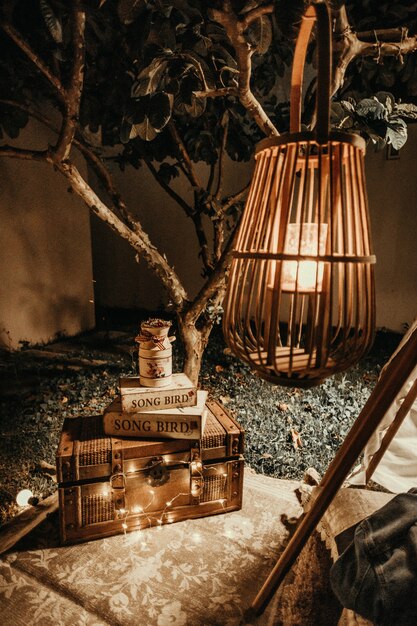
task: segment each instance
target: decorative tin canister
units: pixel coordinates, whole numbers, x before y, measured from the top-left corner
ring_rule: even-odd
[[[141,324],[141,332],[135,340],[139,343],[139,373],[141,385],[149,387],[162,387],[168,385],[172,382],[172,349],[171,344],[176,338],[172,336],[168,338],[168,332],[172,322],[155,318],[152,318]]]

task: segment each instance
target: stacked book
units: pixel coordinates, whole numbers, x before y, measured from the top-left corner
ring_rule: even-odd
[[[170,377],[170,383],[163,387],[148,387],[141,384],[140,377],[124,377],[120,379],[120,394],[104,411],[104,432],[109,435],[119,437],[164,439],[162,438],[196,440],[201,439],[205,424],[207,413],[206,401],[208,395],[206,391],[197,390],[185,373],[176,373]]]

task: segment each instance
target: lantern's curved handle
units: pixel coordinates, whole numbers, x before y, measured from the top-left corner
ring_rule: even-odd
[[[295,49],[291,82],[290,111],[290,132],[296,133],[301,131],[301,102],[303,74],[307,49],[313,25],[317,20],[318,62],[316,108],[316,128],[315,133],[319,144],[328,142],[330,114],[329,106],[330,96],[331,57],[331,31],[329,10],[325,2],[320,1],[310,5],[304,13]]]

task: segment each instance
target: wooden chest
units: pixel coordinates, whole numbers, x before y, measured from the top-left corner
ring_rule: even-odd
[[[147,527],[241,509],[243,480],[243,430],[219,403],[210,400],[207,404],[208,411],[204,433],[200,442],[175,439],[148,440],[114,438],[103,434],[103,416],[85,417],[65,420],[57,454],[57,469],[59,488],[60,535],[62,544],[75,543]]]

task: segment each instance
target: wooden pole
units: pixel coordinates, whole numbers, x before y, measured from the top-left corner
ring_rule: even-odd
[[[258,615],[262,613],[290,569],[346,478],[359,455],[382,420],[387,411],[416,365],[417,359],[417,328],[415,328],[407,341],[387,365],[364,407],[325,474],[317,490],[317,496],[310,509],[305,515],[292,538],[254,600],[251,608]]]
[[[18,515],[13,518],[1,528],[0,539],[0,555],[11,548],[34,528],[44,521],[48,515],[54,512],[58,509],[58,492],[41,501],[35,506],[31,506]]]

